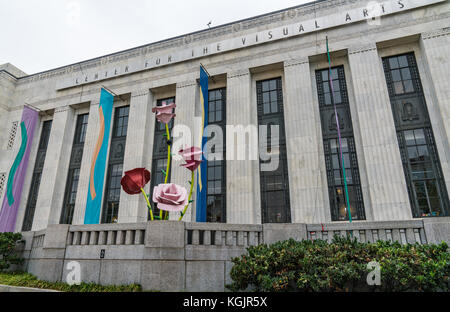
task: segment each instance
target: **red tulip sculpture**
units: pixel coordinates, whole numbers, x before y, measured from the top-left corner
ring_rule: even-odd
[[[126,172],[121,180],[121,184],[123,189],[127,194],[131,195],[135,195],[141,193],[143,194],[146,200],[148,208],[150,212],[151,219],[153,222],[154,218],[152,208],[148,197],[145,191],[144,192],[144,188],[150,180],[151,175],[149,171],[144,168],[137,168]]]

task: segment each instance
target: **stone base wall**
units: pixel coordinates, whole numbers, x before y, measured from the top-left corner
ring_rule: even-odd
[[[245,253],[247,247],[260,244],[269,244],[291,238],[298,240],[309,239],[324,239],[331,240],[334,235],[347,235],[352,231],[353,236],[364,243],[379,240],[391,240],[403,243],[437,243],[444,241],[450,244],[450,218],[440,218],[397,222],[363,222],[323,224],[318,225],[294,224],[241,225],[223,224],[188,223],[171,221],[125,224],[97,225],[51,225],[45,231],[23,233],[25,241],[23,255],[26,260],[24,265],[26,270],[40,279],[48,281],[66,281],[74,261],[80,265],[81,281],[108,285],[141,284],[144,290],[172,291],[187,291],[201,292],[208,291],[226,291],[225,285],[231,283],[229,273],[232,267],[231,259]]]

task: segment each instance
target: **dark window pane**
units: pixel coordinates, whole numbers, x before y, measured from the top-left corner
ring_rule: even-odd
[[[278,107],[277,102],[272,102],[271,105],[271,113],[277,113],[278,111]]]
[[[416,129],[418,130],[414,130],[414,134],[416,142],[416,144],[420,145],[422,144],[426,144],[425,136],[424,133],[423,129]]]
[[[335,68],[333,69],[332,70],[332,79],[333,81],[338,80],[338,70],[339,69]]]
[[[402,80],[400,72],[400,70],[394,70],[390,73],[392,73],[392,80],[395,82],[400,81]]]
[[[341,93],[339,92],[334,92],[334,103],[337,104],[341,104],[342,102]]]
[[[276,88],[276,81],[277,80],[273,79],[269,81],[270,85],[270,90],[275,90]]]
[[[331,105],[332,103],[331,99],[331,95],[332,94],[328,93],[324,95],[325,97],[325,104],[327,105]]]
[[[398,60],[396,57],[393,57],[389,59],[390,68],[393,69],[395,69],[399,67]]]
[[[414,132],[412,131],[405,131],[404,134],[405,138],[405,142],[407,146],[415,145],[415,141]]]
[[[414,88],[413,85],[412,80],[405,80],[404,83],[404,92],[407,93],[414,92]]]
[[[401,71],[402,75],[402,79],[405,80],[410,80],[411,78],[411,73],[409,68],[403,68]]]
[[[217,122],[222,121],[222,111],[217,111],[215,115],[215,121]]]
[[[399,67],[407,67],[408,65],[407,57],[404,55],[399,57],[398,56]]]
[[[395,92],[396,94],[400,94],[404,93],[404,89],[403,84],[402,82],[395,82],[394,85]]]

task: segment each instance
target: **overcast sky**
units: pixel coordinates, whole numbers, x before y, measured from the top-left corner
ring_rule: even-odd
[[[238,20],[294,6],[311,1],[311,0],[142,0],[0,0],[0,64],[9,62],[29,74],[35,73],[104,55],[207,28],[207,23],[212,20],[212,27]]]

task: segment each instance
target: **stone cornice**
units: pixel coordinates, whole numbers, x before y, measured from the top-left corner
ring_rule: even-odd
[[[308,57],[304,57],[302,58],[286,60],[284,63],[284,66],[285,68],[288,67],[301,65],[310,63],[309,62],[309,58]]]
[[[294,7],[254,17],[204,30],[161,41],[100,57],[74,64],[19,78],[19,82],[31,82],[70,74],[80,72],[103,65],[115,63],[136,57],[151,54],[158,51],[162,51],[212,39],[222,36],[235,33],[237,37],[239,32],[255,29],[262,26],[268,26],[282,21],[291,22],[297,18],[301,18],[307,15],[318,13],[322,10],[330,9],[340,7],[358,2],[360,0],[320,0],[308,3]]]
[[[136,90],[131,92],[131,98],[135,98],[149,95],[150,91],[149,89],[145,89],[141,90]]]
[[[249,69],[240,69],[242,70],[238,70],[227,73],[227,78],[230,79],[245,76],[250,74],[250,73]]]
[[[14,83],[16,83],[18,79],[13,75],[7,71],[5,70],[0,70],[0,77],[4,78]]]
[[[176,89],[179,89],[188,87],[197,86],[197,81],[195,80],[188,80],[186,81],[180,82],[176,84]]]
[[[370,43],[366,44],[357,46],[350,47],[348,50],[348,53],[349,55],[354,54],[363,53],[371,51],[376,51],[377,49],[376,43]]]
[[[446,36],[450,34],[450,27],[445,27],[447,28],[443,28],[428,32],[422,33],[421,35],[424,41],[425,40],[426,40],[439,37]]]
[[[69,106],[61,106],[63,107],[59,107],[55,108],[54,113],[55,114],[64,112],[72,110],[73,109]]]

